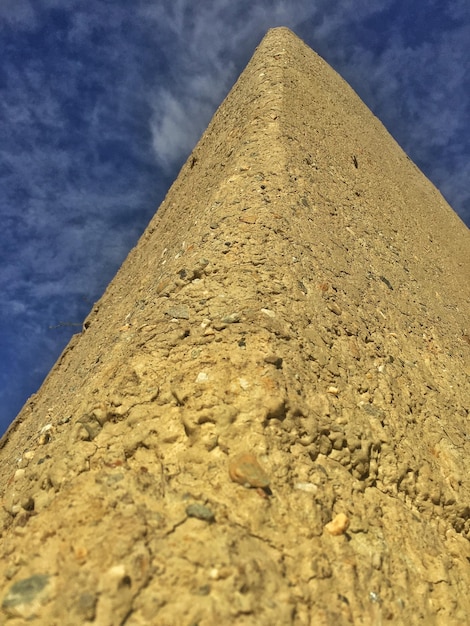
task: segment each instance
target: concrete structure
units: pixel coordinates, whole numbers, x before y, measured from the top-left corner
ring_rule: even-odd
[[[465,624],[470,618],[470,438],[468,409],[470,361],[469,234],[467,228],[347,84],[330,67],[286,28],[269,31],[193,152],[143,236],[35,396],[29,400],[2,441],[0,464],[2,495],[0,555],[1,624],[128,626],[217,625]]]

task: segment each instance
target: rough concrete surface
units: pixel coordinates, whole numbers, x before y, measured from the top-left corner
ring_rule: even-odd
[[[72,339],[38,393],[29,400],[1,442],[0,624],[128,626],[295,625],[470,624],[470,437],[469,420],[470,328],[470,238],[467,228],[347,84],[288,29],[270,30],[202,137],[143,236],[85,322],[81,333]]]

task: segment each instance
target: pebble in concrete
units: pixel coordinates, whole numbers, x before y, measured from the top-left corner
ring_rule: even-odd
[[[41,600],[44,600],[47,593],[47,587],[51,576],[44,574],[36,574],[14,583],[5,596],[2,602],[2,608],[9,617],[17,617],[30,618],[35,615],[41,604]]]
[[[236,482],[248,488],[255,488],[268,489],[270,482],[268,475],[260,465],[256,457],[250,453],[242,453],[233,458],[229,464],[229,475],[232,481]]]

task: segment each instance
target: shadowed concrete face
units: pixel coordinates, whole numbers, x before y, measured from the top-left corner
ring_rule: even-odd
[[[2,610],[6,623],[136,625],[153,624],[286,624],[409,623],[462,624],[470,611],[469,482],[468,394],[469,354],[469,234],[465,226],[345,82],[287,28],[270,30],[193,152],[143,236],[35,396],[31,398],[2,442],[1,465],[3,492],[1,563]]]

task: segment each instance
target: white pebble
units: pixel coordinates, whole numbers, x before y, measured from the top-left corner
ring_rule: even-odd
[[[318,489],[318,486],[312,483],[306,482],[299,482],[294,484],[294,489],[295,489],[311,493],[317,493]]]
[[[25,469],[21,468],[19,469],[17,469],[14,474],[14,480],[18,480],[22,478],[23,477],[25,473]]]

